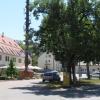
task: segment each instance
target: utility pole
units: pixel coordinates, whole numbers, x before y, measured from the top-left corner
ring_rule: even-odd
[[[26,19],[25,24],[25,71],[27,71],[28,67],[28,61],[29,63],[28,59],[28,55],[29,43],[29,27],[30,23],[29,18],[29,0],[26,0],[26,8],[25,6],[26,10],[26,13],[25,11],[26,16],[25,21]]]

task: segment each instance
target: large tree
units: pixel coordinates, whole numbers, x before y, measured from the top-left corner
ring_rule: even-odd
[[[73,81],[75,81],[75,64],[79,61],[77,60],[86,61],[88,64],[91,60],[92,61],[95,59],[94,54],[94,37],[97,33],[95,30],[95,28],[93,26],[93,15],[92,10],[94,7],[92,6],[92,2],[89,2],[89,0],[69,0],[67,4],[63,1],[65,0],[35,0],[34,3],[34,7],[35,7],[33,11],[34,17],[35,15],[37,19],[39,15],[39,13],[43,13],[44,14],[42,23],[40,27],[40,29],[35,35],[39,38],[40,44],[43,48],[45,48],[48,52],[52,52],[57,60],[61,61],[62,62],[64,70],[70,74],[70,84],[71,82],[71,70],[73,73]],[[98,48],[98,45],[97,46]]]

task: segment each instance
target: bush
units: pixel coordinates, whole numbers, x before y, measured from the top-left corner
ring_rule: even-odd
[[[6,71],[6,75],[11,78],[16,78],[18,75],[18,71],[14,66],[14,64],[12,60],[10,60],[10,62],[9,66]]]
[[[6,80],[9,79],[5,76],[0,76],[0,80]]]

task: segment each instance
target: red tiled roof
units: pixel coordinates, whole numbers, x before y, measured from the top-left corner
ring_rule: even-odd
[[[0,35],[0,52],[3,53],[16,56],[24,56],[24,52],[22,48],[16,43],[16,41],[5,36]]]

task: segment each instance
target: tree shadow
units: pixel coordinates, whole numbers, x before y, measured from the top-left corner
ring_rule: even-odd
[[[65,88],[55,89],[51,89],[47,88],[45,84],[39,83],[35,83],[35,84],[31,86],[21,87],[14,87],[10,89],[15,89],[24,90],[23,94],[24,93],[25,94],[29,94],[42,95],[46,96],[53,95],[58,95],[62,97],[69,98],[73,98],[71,97],[76,98],[82,98],[86,97],[89,98],[93,96],[99,97],[100,95],[100,85],[88,85],[77,87]]]

